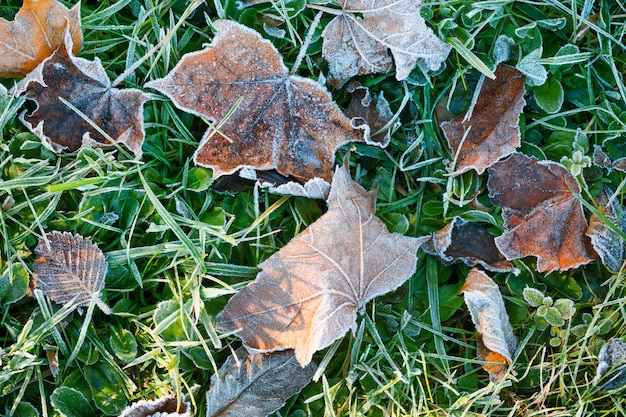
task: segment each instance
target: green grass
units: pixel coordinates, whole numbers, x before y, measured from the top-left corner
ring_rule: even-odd
[[[193,166],[192,156],[207,125],[203,120],[176,110],[168,100],[146,89],[155,98],[145,104],[146,138],[142,162],[132,161],[129,152],[110,147],[54,155],[18,122],[23,103],[0,97],[0,204],[10,197],[15,201],[0,214],[0,414],[57,416],[62,387],[72,388],[96,414],[117,415],[130,401],[175,392],[191,399],[195,415],[204,416],[204,396],[214,372],[241,342],[216,330],[215,317],[230,296],[254,279],[259,265],[326,211],[324,201],[275,196],[253,186],[236,193],[220,191],[209,170]],[[494,386],[477,359],[475,331],[461,298],[456,295],[468,271],[465,265],[446,266],[420,251],[417,272],[401,289],[373,301],[358,321],[356,331],[314,356],[320,367],[314,381],[280,411],[280,416],[520,416],[626,416],[624,392],[605,392],[592,385],[600,346],[611,337],[626,337],[626,285],[623,274],[613,274],[597,261],[566,273],[538,274],[533,257],[515,261],[522,274],[492,274],[503,290],[511,320],[520,343],[512,375]],[[490,224],[494,235],[503,231],[500,210],[487,199],[486,177],[472,172],[451,178],[443,162],[454,158],[438,126],[436,110],[447,103],[455,114],[467,108],[480,75],[493,70],[493,45],[502,34],[514,40],[506,64],[523,66],[533,75],[563,87],[563,104],[550,114],[537,101],[555,99],[539,87],[527,86],[526,105],[520,121],[523,153],[558,162],[580,148],[589,157],[597,144],[614,160],[626,156],[626,8],[613,0],[459,1],[428,1],[422,12],[432,29],[455,46],[443,71],[427,80],[417,69],[406,82],[397,82],[393,74],[359,77],[360,82],[385,95],[402,123],[385,151],[363,145],[346,145],[337,153],[337,161],[350,149],[353,177],[369,190],[378,187],[377,213],[392,230],[419,237],[443,227],[456,215]],[[165,76],[186,52],[196,51],[214,38],[210,22],[221,17],[237,20],[272,40],[291,69],[317,11],[306,8],[303,0],[280,1],[239,8],[234,0],[210,0],[192,11],[191,2],[123,0],[115,2],[84,1],[81,7],[85,43],[79,57],[101,59],[112,81],[124,74],[119,87],[141,88],[146,81]],[[69,231],[89,237],[105,252],[109,267],[103,299],[114,311],[109,317],[96,310],[90,320],[41,296],[24,298],[39,237],[54,230]],[[547,326],[521,295],[527,285],[539,289],[546,296],[573,300],[577,311],[560,327]],[[594,208],[595,198],[607,185],[625,197],[626,174],[590,166],[581,171],[582,197]],[[321,31],[332,16],[323,16],[297,74],[319,80],[328,72],[321,55]],[[0,15],[11,19],[22,2],[0,0]],[[55,378],[50,372],[46,351],[58,353],[60,372]],[[331,91],[339,106],[346,106],[351,96],[343,89]],[[285,31],[284,38],[269,37],[265,28],[270,23]],[[84,325],[86,333],[75,360],[68,363]],[[0,82],[10,89],[14,81],[5,79]]]

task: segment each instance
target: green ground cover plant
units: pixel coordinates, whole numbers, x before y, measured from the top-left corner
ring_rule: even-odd
[[[242,342],[218,327],[216,319],[231,297],[256,278],[259,266],[328,211],[324,199],[275,195],[253,183],[214,177],[211,169],[194,164],[193,157],[211,120],[177,109],[168,97],[144,85],[169,74],[185,53],[198,51],[215,38],[215,21],[228,18],[256,31],[275,46],[290,72],[327,86],[339,108],[347,108],[352,96],[348,85],[328,87],[329,66],[322,55],[322,31],[336,16],[318,11],[340,7],[328,1],[180,1],[122,0],[80,3],[83,45],[77,57],[100,60],[113,84],[143,91],[148,97],[143,109],[145,136],[140,160],[122,145],[54,153],[20,122],[18,115],[35,104],[7,93],[18,80],[0,78],[0,412],[8,416],[58,416],[119,415],[132,401],[175,395],[190,402],[191,415],[204,416],[211,378]],[[564,165],[581,188],[578,198],[588,219],[593,213],[616,234],[614,240],[623,250],[626,172],[619,161],[626,156],[626,6],[612,0],[443,0],[425,2],[420,12],[437,37],[453,47],[442,69],[424,73],[418,65],[400,82],[393,71],[353,77],[374,94],[387,98],[395,120],[387,148],[352,141],[339,147],[334,157],[340,165],[348,153],[351,178],[367,190],[377,190],[376,214],[392,232],[411,237],[428,236],[457,219],[483,224],[490,235],[499,236],[506,230],[502,208],[489,199],[488,172],[453,175],[455,156],[439,124],[463,113],[477,101],[473,91],[491,77],[498,63],[514,67],[525,76],[525,105],[519,118],[520,153]],[[286,416],[626,416],[625,388],[594,381],[601,347],[610,339],[626,338],[626,285],[622,264],[596,260],[562,271],[540,272],[535,255],[512,260],[516,272],[488,272],[501,291],[518,346],[504,378],[493,382],[478,356],[475,328],[460,292],[471,267],[463,263],[448,264],[419,249],[415,273],[401,287],[368,303],[352,331],[312,357],[318,368],[311,382],[274,415]],[[91,306],[63,305],[30,288],[39,240],[52,231],[77,233],[97,244],[109,265],[101,297],[111,310],[111,315]],[[0,17],[12,21],[23,2],[0,0]],[[615,209],[614,219],[601,207],[607,187]]]

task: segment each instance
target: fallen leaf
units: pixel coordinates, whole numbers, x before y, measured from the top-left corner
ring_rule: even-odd
[[[501,380],[505,375],[517,347],[517,339],[513,331],[501,294],[497,285],[490,277],[474,267],[469,273],[463,286],[458,293],[463,294],[465,302],[468,307],[473,322],[476,327],[478,348],[478,357],[480,361],[491,362],[483,365],[484,369],[489,372],[490,380],[495,383]]]
[[[416,264],[416,253],[425,238],[416,239],[389,232],[383,222],[374,215],[376,192],[367,192],[352,180],[346,167],[347,159],[334,175],[328,200],[328,211],[285,246],[259,266],[262,270],[254,281],[233,297],[217,318],[218,324],[222,329],[236,333],[252,351],[265,352],[294,348],[297,359],[303,367],[311,361],[313,353],[328,346],[355,326],[357,313],[363,311],[367,302],[400,286],[413,274]]]
[[[170,395],[160,398],[152,400],[140,400],[128,405],[118,417],[190,417],[191,406],[188,402],[184,401],[179,402],[175,394],[170,394]]]
[[[539,161],[535,158],[515,153],[506,159],[493,165],[489,170],[488,189],[493,203],[502,206],[502,215],[507,231],[495,240],[496,246],[507,259],[511,260],[533,255],[538,258],[537,266],[538,272],[562,271],[588,263],[596,257],[589,239],[586,235],[587,224],[581,204],[573,193],[579,194],[581,190],[576,180],[564,166],[550,161]]]
[[[594,144],[593,160],[594,164],[604,168],[606,168],[610,171],[614,169],[626,173],[626,157],[611,161],[610,157],[604,152],[600,146]]]
[[[430,239],[421,246],[422,250],[438,257],[446,264],[451,264],[460,260],[469,266],[480,265],[491,271],[502,272],[519,271],[506,259],[495,245],[494,236],[487,232],[484,226],[478,223],[469,222],[461,217],[455,217],[450,223],[440,230],[432,234]]]
[[[14,20],[10,22],[0,17],[0,78],[8,78],[23,77],[31,71],[63,44],[64,32],[68,27],[73,41],[73,50],[76,54],[82,47],[82,34],[80,26],[80,1],[70,10],[56,0],[24,0],[23,5],[15,16]]]
[[[274,171],[258,171],[248,168],[243,168],[239,171],[239,175],[242,179],[256,182],[261,188],[265,188],[272,193],[282,195],[298,196],[315,199],[326,199],[330,189],[330,184],[321,178],[313,178],[302,184],[284,177]],[[277,174],[275,175],[266,175],[268,174]]]
[[[594,214],[590,218],[587,234],[591,240],[591,244],[602,261],[609,269],[616,272],[620,270],[626,258],[626,243],[622,237],[608,226],[604,220]],[[619,199],[609,190],[605,189],[605,193],[601,194],[597,199],[599,205],[602,213],[608,221],[612,222],[620,231],[626,233],[626,209],[621,208]]]
[[[349,141],[363,141],[362,134],[352,127],[348,118],[344,116],[323,87],[308,79],[290,75],[279,54],[272,44],[255,31],[232,21],[221,20],[213,23],[218,31],[212,46],[202,51],[186,54],[177,65],[165,78],[149,82],[146,86],[156,89],[170,97],[178,108],[199,115],[204,115],[220,125],[219,132],[213,127],[206,132],[194,157],[196,164],[214,169],[214,177],[232,173],[244,167],[260,170],[276,169],[280,174],[304,181],[317,177],[329,181],[332,176],[335,148]]]
[[[323,41],[322,55],[328,61],[330,84],[335,87],[340,87],[350,78],[357,75],[392,72],[395,63],[397,81],[406,79],[418,60],[425,69],[433,71],[438,70],[449,54],[451,47],[437,38],[420,14],[422,0],[338,0],[341,10],[333,10],[323,9],[337,15],[326,27],[322,33]]]
[[[100,298],[100,292],[104,286],[107,264],[102,252],[91,240],[67,232],[61,233],[56,231],[46,235],[45,239],[41,239],[35,249],[36,258],[33,267],[37,287],[54,301],[61,304],[72,302],[78,308],[85,307],[89,305],[93,297],[97,297],[97,304],[105,314],[110,314],[110,310]]]
[[[77,113],[59,99],[64,99],[79,110],[117,142],[125,144],[139,159],[145,134],[143,123],[143,104],[149,97],[137,89],[113,89],[99,58],[91,61],[75,57],[72,52],[72,39],[66,30],[64,46],[58,48],[52,56],[46,59],[10,91],[15,96],[23,96],[38,103],[37,109],[28,116],[24,111],[20,116],[20,120],[52,150],[58,152],[67,149],[74,152],[84,144],[96,145],[110,143],[107,139]]]
[[[615,338],[609,340],[601,349],[598,355],[598,363],[597,372],[592,384],[597,385],[601,380],[603,381],[602,388],[606,390],[610,390],[620,388],[626,385],[626,344],[621,339]]]
[[[263,354],[249,354],[243,347],[235,351],[235,356],[230,356],[215,375],[211,379],[211,387],[206,396],[207,417],[238,417],[242,416],[251,417],[264,417],[280,409],[290,397],[295,395],[310,382],[316,370],[316,366],[312,363],[303,368],[296,359],[293,350]]]
[[[356,86],[348,89],[352,94],[352,98],[349,106],[345,109],[344,114],[351,119],[353,127],[364,130],[365,140],[378,145],[383,148],[389,144],[392,129],[395,125],[390,123],[393,118],[393,114],[387,101],[384,97],[382,91],[378,97],[373,97],[368,88],[363,86]]]
[[[517,69],[504,65],[497,67],[495,80],[485,79],[477,99],[472,108],[471,115],[463,114],[450,121],[443,122],[441,126],[455,157],[455,175],[473,169],[481,174],[494,163],[515,151],[520,144],[519,116],[525,104],[524,96],[525,90],[525,78]]]

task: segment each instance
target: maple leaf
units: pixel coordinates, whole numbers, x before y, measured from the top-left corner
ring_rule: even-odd
[[[51,298],[55,302],[63,304],[71,302],[78,308],[88,306],[93,297],[97,297],[97,304],[103,312],[109,314],[110,310],[99,297],[100,292],[104,286],[107,264],[102,252],[91,240],[67,232],[61,233],[56,231],[46,235],[46,239],[41,239],[34,251],[38,255],[35,260],[33,268],[36,279],[36,287]]]
[[[525,78],[519,71],[512,67],[502,65],[497,68],[495,80],[485,79],[476,101],[472,108],[471,115],[463,114],[450,121],[442,122],[441,127],[455,156],[455,175],[473,169],[481,174],[490,166],[502,158],[514,152],[520,145],[519,116],[525,104],[524,96],[525,90]]]
[[[389,124],[393,118],[393,114],[387,101],[381,92],[378,97],[373,97],[368,88],[363,86],[358,85],[348,89],[352,94],[352,98],[349,106],[345,109],[344,114],[351,119],[352,125],[356,128],[364,130],[365,140],[384,148],[390,143],[391,130],[394,124]]]
[[[165,78],[149,82],[146,86],[156,89],[170,97],[178,108],[220,122],[219,133],[212,127],[206,132],[194,157],[196,164],[212,168],[216,177],[234,172],[246,166],[259,171],[275,169],[284,176],[293,176],[302,181],[318,177],[328,180],[332,177],[335,148],[349,141],[363,141],[362,134],[352,128],[349,119],[344,116],[323,87],[308,79],[290,75],[279,54],[272,44],[255,31],[232,21],[221,20],[213,23],[218,31],[212,46],[202,51],[186,54],[177,65]],[[235,110],[230,114],[237,101],[241,100]]]
[[[85,115],[109,136],[117,142],[125,144],[139,159],[145,134],[143,123],[143,104],[149,97],[137,89],[113,89],[99,58],[91,61],[75,57],[72,52],[72,38],[66,30],[64,46],[58,48],[52,56],[46,59],[10,91],[15,96],[23,96],[38,103],[37,109],[30,114],[22,113],[19,118],[32,132],[39,136],[45,145],[55,152],[66,150],[75,151],[85,144],[95,145],[110,143],[105,137],[79,114],[65,104],[60,98],[64,99]]]
[[[593,213],[590,219],[588,229],[586,233],[589,237],[592,245],[602,261],[609,269],[616,272],[620,270],[626,258],[626,243],[620,234],[609,227],[605,221]],[[606,189],[604,193],[600,195],[597,199],[600,209],[606,220],[613,223],[619,231],[626,233],[626,209],[621,208],[619,200],[610,190]]]
[[[233,297],[217,319],[219,327],[227,331],[234,331],[252,351],[264,352],[294,348],[297,359],[303,367],[311,361],[313,353],[328,346],[355,325],[357,312],[362,312],[367,302],[400,286],[413,274],[416,264],[416,252],[426,238],[412,238],[389,232],[383,222],[374,215],[376,192],[367,192],[350,178],[345,160],[343,168],[338,168],[333,178],[328,203],[328,211],[280,250],[260,265],[261,271],[253,282]]]
[[[211,387],[206,396],[206,417],[237,417],[241,416],[252,417],[264,417],[273,413],[282,407],[289,398],[296,394],[311,381],[317,367],[312,363],[302,368],[296,359],[293,350],[263,354],[249,354],[243,347],[236,351],[234,356],[228,358],[217,373],[211,377]]]
[[[437,38],[420,15],[422,0],[338,0],[341,10],[322,9],[338,15],[326,27],[322,34],[324,40],[322,54],[329,64],[330,85],[339,87],[350,78],[357,75],[391,72],[395,63],[397,81],[405,79],[419,60],[427,70],[438,70],[449,54],[451,47]]]
[[[477,332],[478,357],[481,361],[490,362],[483,365],[484,369],[488,371],[492,382],[497,382],[505,376],[508,367],[516,350],[517,340],[507,314],[501,294],[497,285],[488,275],[474,267],[469,273],[463,286],[458,293],[463,294],[465,302],[468,307]]]
[[[191,405],[186,401],[179,402],[175,393],[161,398],[150,400],[140,400],[133,403],[126,407],[118,417],[190,417]]]
[[[487,232],[484,226],[478,223],[469,222],[457,216],[450,223],[440,230],[432,234],[430,239],[423,244],[421,248],[427,253],[437,256],[446,264],[451,264],[457,261],[461,261],[470,266],[480,265],[489,270],[499,272],[519,271],[505,258],[495,244],[494,236]]]
[[[596,257],[586,233],[587,223],[580,203],[574,194],[580,193],[580,186],[567,169],[560,164],[549,161],[541,161],[516,152],[506,159],[493,165],[489,170],[489,177],[488,181],[489,195],[494,203],[503,206],[502,215],[505,225],[509,230],[495,240],[496,245],[507,259],[511,260],[533,255],[538,257],[537,268],[539,272],[562,271],[588,263]]]
[[[24,0],[23,5],[15,16],[14,20],[10,22],[0,17],[0,78],[11,77],[23,77],[31,71],[63,44],[64,32],[68,27],[73,39],[73,49],[76,54],[82,47],[82,34],[80,26],[80,3],[70,10],[55,0]]]

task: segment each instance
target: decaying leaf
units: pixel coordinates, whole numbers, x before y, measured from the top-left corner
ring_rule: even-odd
[[[487,232],[484,226],[478,223],[469,222],[461,217],[456,217],[442,229],[432,234],[430,239],[423,244],[421,248],[426,252],[439,257],[444,263],[449,264],[460,261],[470,266],[480,265],[491,271],[500,272],[518,271],[513,266],[511,262],[505,258],[496,246],[494,240],[494,236]]]
[[[79,114],[59,99],[64,99],[85,115],[111,138],[117,142],[125,144],[139,159],[145,134],[143,123],[143,103],[149,98],[139,90],[113,88],[99,59],[91,61],[75,57],[72,52],[72,38],[66,30],[64,46],[58,48],[52,56],[46,59],[10,91],[15,96],[21,95],[37,103],[37,108],[30,116],[24,112],[20,115],[20,120],[52,150],[58,152],[67,149],[74,152],[84,144],[96,145],[110,142]]]
[[[379,145],[384,148],[389,144],[393,124],[389,124],[393,118],[393,114],[387,101],[381,92],[379,96],[373,97],[368,88],[363,86],[356,86],[349,89],[352,94],[352,99],[348,107],[345,109],[344,114],[351,119],[352,124],[355,128],[364,130],[365,140]]]
[[[99,297],[104,284],[107,270],[107,263],[101,250],[90,240],[78,235],[73,235],[68,232],[61,233],[56,231],[46,235],[46,239],[41,239],[35,249],[36,257],[33,268],[36,281],[35,285],[55,302],[63,304],[71,301],[79,308],[88,306],[93,297],[97,297],[97,304],[103,312],[109,314],[110,310]]]
[[[600,381],[603,381],[602,388],[609,390],[615,389],[626,386],[626,344],[620,339],[615,338],[609,340],[601,349],[598,355],[598,363],[597,372],[593,382],[596,386]]]
[[[620,270],[626,258],[626,243],[622,237],[608,226],[604,220],[592,213],[587,232],[593,247],[604,264],[611,270],[616,272]],[[601,210],[606,219],[611,222],[621,231],[626,233],[626,210],[620,206],[620,200],[609,190],[605,189],[605,193],[601,194],[597,199]]]
[[[594,164],[604,168],[606,168],[610,171],[614,169],[622,172],[626,172],[626,157],[611,161],[610,157],[604,152],[600,146],[594,144],[593,160]]]
[[[170,97],[178,108],[199,115],[206,116],[220,125],[219,132],[212,127],[207,131],[194,157],[196,163],[213,169],[215,177],[232,173],[244,167],[260,170],[276,169],[282,175],[293,176],[302,182],[317,177],[330,181],[335,149],[345,142],[363,140],[363,134],[352,128],[349,120],[332,101],[328,92],[314,81],[296,76],[290,76],[278,52],[271,43],[251,29],[231,21],[222,20],[213,23],[218,31],[211,47],[202,51],[186,54],[172,71],[165,78],[149,82],[147,86],[158,90]]]
[[[413,274],[416,264],[416,252],[426,238],[417,239],[389,232],[383,222],[374,215],[376,192],[367,192],[352,180],[345,165],[334,174],[328,202],[329,210],[280,250],[260,265],[261,271],[253,282],[233,297],[217,318],[218,324],[222,329],[236,333],[252,351],[265,352],[295,348],[296,359],[305,367],[311,360],[313,353],[328,346],[355,325],[357,312],[362,312],[367,302],[400,286]]]
[[[164,397],[152,400],[140,400],[128,405],[118,417],[191,417],[191,405],[185,401],[179,401],[175,393]]]
[[[76,54],[82,47],[82,34],[80,26],[80,3],[70,10],[55,0],[24,0],[22,7],[11,22],[0,17],[0,78],[15,77],[23,77],[31,71],[63,44],[64,32],[68,28],[73,40],[73,50]]]
[[[303,368],[296,359],[293,350],[261,354],[249,354],[244,347],[236,351],[234,356],[229,357],[217,373],[211,377],[211,388],[206,394],[207,406],[207,417],[264,417],[280,409],[290,397],[295,395],[310,382],[316,370],[316,366],[311,363]]]
[[[485,79],[470,116],[463,114],[450,121],[442,122],[441,127],[456,158],[455,169],[455,175],[473,169],[481,174],[490,166],[502,158],[514,152],[520,145],[519,117],[524,106],[525,78],[519,71],[512,67],[502,65],[497,68],[495,80]]]
[[[386,73],[392,71],[395,63],[397,80],[403,80],[408,76],[418,60],[426,70],[438,70],[447,57],[451,47],[437,38],[420,15],[422,0],[338,0],[341,9],[336,12],[337,16],[328,24],[322,34],[324,40],[322,54],[329,64],[330,83],[335,87],[339,87],[350,78],[357,75],[380,73]]]
[[[458,294],[463,294],[477,332],[478,357],[481,361],[490,362],[483,365],[484,370],[488,370],[491,382],[498,382],[504,377],[517,347],[517,339],[513,331],[501,294],[497,285],[490,277],[480,270],[473,268],[468,275],[464,284]]]
[[[502,206],[502,215],[507,231],[501,236],[495,239],[496,246],[507,259],[511,260],[533,255],[538,258],[537,266],[538,272],[562,271],[588,263],[596,257],[589,239],[586,235],[587,224],[581,204],[573,193],[580,194],[580,186],[567,169],[560,164],[548,161],[538,161],[533,157],[528,157],[519,153],[515,153],[508,158],[493,165],[489,170],[488,188],[490,197],[495,204]]]

